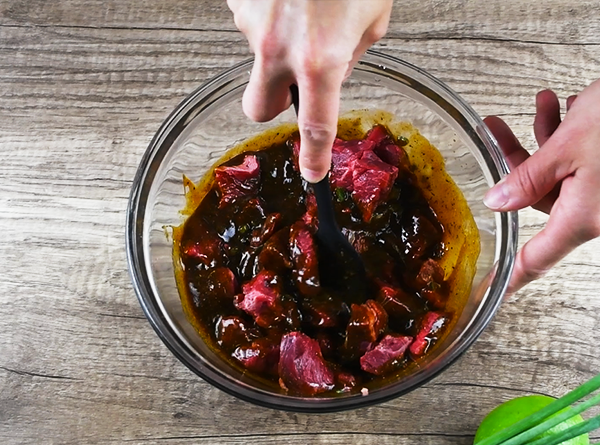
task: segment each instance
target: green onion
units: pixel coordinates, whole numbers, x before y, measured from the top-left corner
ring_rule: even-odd
[[[405,136],[400,135],[397,139],[400,145],[403,146],[407,145],[409,142],[408,138],[405,137]]]
[[[598,394],[584,402],[578,404],[553,417],[548,418],[548,419],[536,426],[502,443],[502,445],[519,445],[524,444],[546,431],[564,421],[574,416],[579,414],[600,402],[600,394]],[[553,436],[548,436],[541,439],[547,439]]]
[[[528,445],[558,445],[564,442],[594,430],[600,427],[600,415],[575,425],[565,430],[539,439],[529,443]]]
[[[548,417],[567,407],[573,403],[586,396],[600,387],[600,374],[599,374],[566,395],[554,401],[540,410],[487,438],[481,441],[477,442],[477,445],[498,445],[503,444],[506,440],[534,427],[544,420]],[[584,423],[576,425],[578,426]]]

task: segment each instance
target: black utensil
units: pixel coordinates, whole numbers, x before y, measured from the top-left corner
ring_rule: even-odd
[[[336,220],[329,180],[329,173],[320,181],[311,185],[316,198],[318,214],[318,229],[316,235],[318,250],[320,282],[322,286],[343,294],[343,299],[349,303],[364,303],[366,299],[366,273],[364,263],[360,256],[340,230]],[[297,116],[299,108],[299,97],[297,85],[291,85],[290,89],[294,108]]]

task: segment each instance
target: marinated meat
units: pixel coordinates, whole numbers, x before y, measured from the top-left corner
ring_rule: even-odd
[[[261,245],[265,243],[280,227],[282,219],[282,215],[279,213],[273,213],[268,215],[267,215],[262,227],[254,230],[251,242],[251,246],[256,247]]]
[[[407,292],[400,288],[386,285],[382,285],[377,296],[377,300],[389,316],[389,323],[394,325],[400,332],[408,332],[420,316],[427,311],[427,306],[425,302],[414,293]]]
[[[420,321],[417,334],[414,341],[410,347],[410,352],[413,356],[418,357],[426,353],[430,346],[432,344],[437,340],[442,333],[443,329],[447,324],[448,320],[448,315],[434,311],[425,313]]]
[[[215,324],[215,337],[219,345],[226,351],[233,351],[236,347],[249,342],[252,337],[251,329],[247,326],[246,322],[237,316],[227,316],[223,317],[219,317]]]
[[[346,339],[344,345],[345,353],[348,359],[353,359],[365,353],[386,329],[388,321],[388,315],[379,303],[369,299],[364,305],[351,304],[351,314],[346,331]]]
[[[258,374],[265,374],[277,377],[280,354],[280,349],[279,344],[275,344],[264,338],[253,341],[251,344],[238,347],[233,353],[232,357],[239,361],[247,369]]]
[[[293,275],[299,291],[303,296],[308,297],[317,295],[320,291],[320,287],[318,261],[315,242],[310,231],[304,222],[300,221],[291,226],[290,232],[290,254],[293,264]]]
[[[264,328],[269,328],[286,318],[281,301],[282,286],[274,272],[263,270],[253,279],[242,286],[243,294],[236,296],[235,306],[251,315],[254,319],[256,324]]]
[[[372,349],[366,352],[360,359],[361,368],[365,371],[377,375],[382,375],[392,370],[399,362],[403,357],[413,340],[412,337],[394,334],[392,335],[387,335]]]
[[[280,273],[292,269],[293,265],[289,255],[289,228],[285,228],[280,230],[267,241],[260,251],[257,258],[258,264],[258,268],[261,270],[265,269],[270,270],[276,273]]]
[[[217,167],[215,170],[215,180],[221,195],[219,207],[221,208],[241,197],[246,196],[254,196],[258,190],[260,169],[256,156],[249,155],[244,158],[242,165]]]
[[[291,393],[306,395],[313,395],[333,389],[335,383],[334,374],[323,358],[318,342],[306,335],[300,332],[291,332],[282,338],[280,347],[279,376],[284,387]]]
[[[372,151],[365,151],[360,158],[353,164],[353,185],[352,196],[360,209],[365,222],[369,222],[377,206],[386,200],[389,195],[393,184],[398,174],[398,169],[384,162]]]

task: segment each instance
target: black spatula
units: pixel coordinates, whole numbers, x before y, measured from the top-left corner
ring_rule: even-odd
[[[322,180],[312,185],[317,202],[318,216],[318,229],[316,235],[318,250],[320,282],[322,286],[340,293],[345,301],[349,303],[363,303],[367,300],[366,291],[366,273],[364,264],[360,256],[342,233],[336,221],[328,173]],[[294,108],[297,116],[299,108],[299,97],[297,85],[292,85],[290,89]]]

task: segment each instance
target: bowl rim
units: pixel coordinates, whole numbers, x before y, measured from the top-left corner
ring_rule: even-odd
[[[387,401],[405,394],[423,385],[449,367],[467,351],[487,326],[499,308],[506,290],[514,265],[517,248],[518,212],[499,213],[500,226],[499,231],[503,236],[492,280],[488,287],[487,302],[483,304],[470,322],[460,342],[446,357],[443,363],[420,372],[412,385],[402,388],[398,382],[363,396],[335,398],[303,398],[271,393],[245,385],[204,365],[195,358],[194,351],[180,339],[165,316],[159,303],[160,297],[154,294],[144,260],[144,217],[148,204],[147,200],[153,177],[150,166],[160,163],[177,137],[193,119],[196,109],[201,106],[209,95],[222,86],[223,82],[236,77],[252,68],[254,59],[250,58],[235,65],[202,84],[186,97],[170,114],[157,131],[143,155],[133,181],[127,208],[125,237],[128,269],[136,295],[146,317],[158,336],[172,353],[194,373],[221,390],[240,399],[269,408],[298,412],[333,412],[359,408]],[[469,126],[462,125],[472,139],[476,137],[487,150],[479,150],[488,165],[493,165],[495,169],[489,168],[495,183],[510,172],[494,137],[476,112],[451,89],[444,83],[418,67],[395,57],[369,49],[356,66],[371,66],[392,78],[402,77],[404,82],[417,91],[433,93],[442,104],[457,113]],[[431,87],[439,89],[436,94]]]

